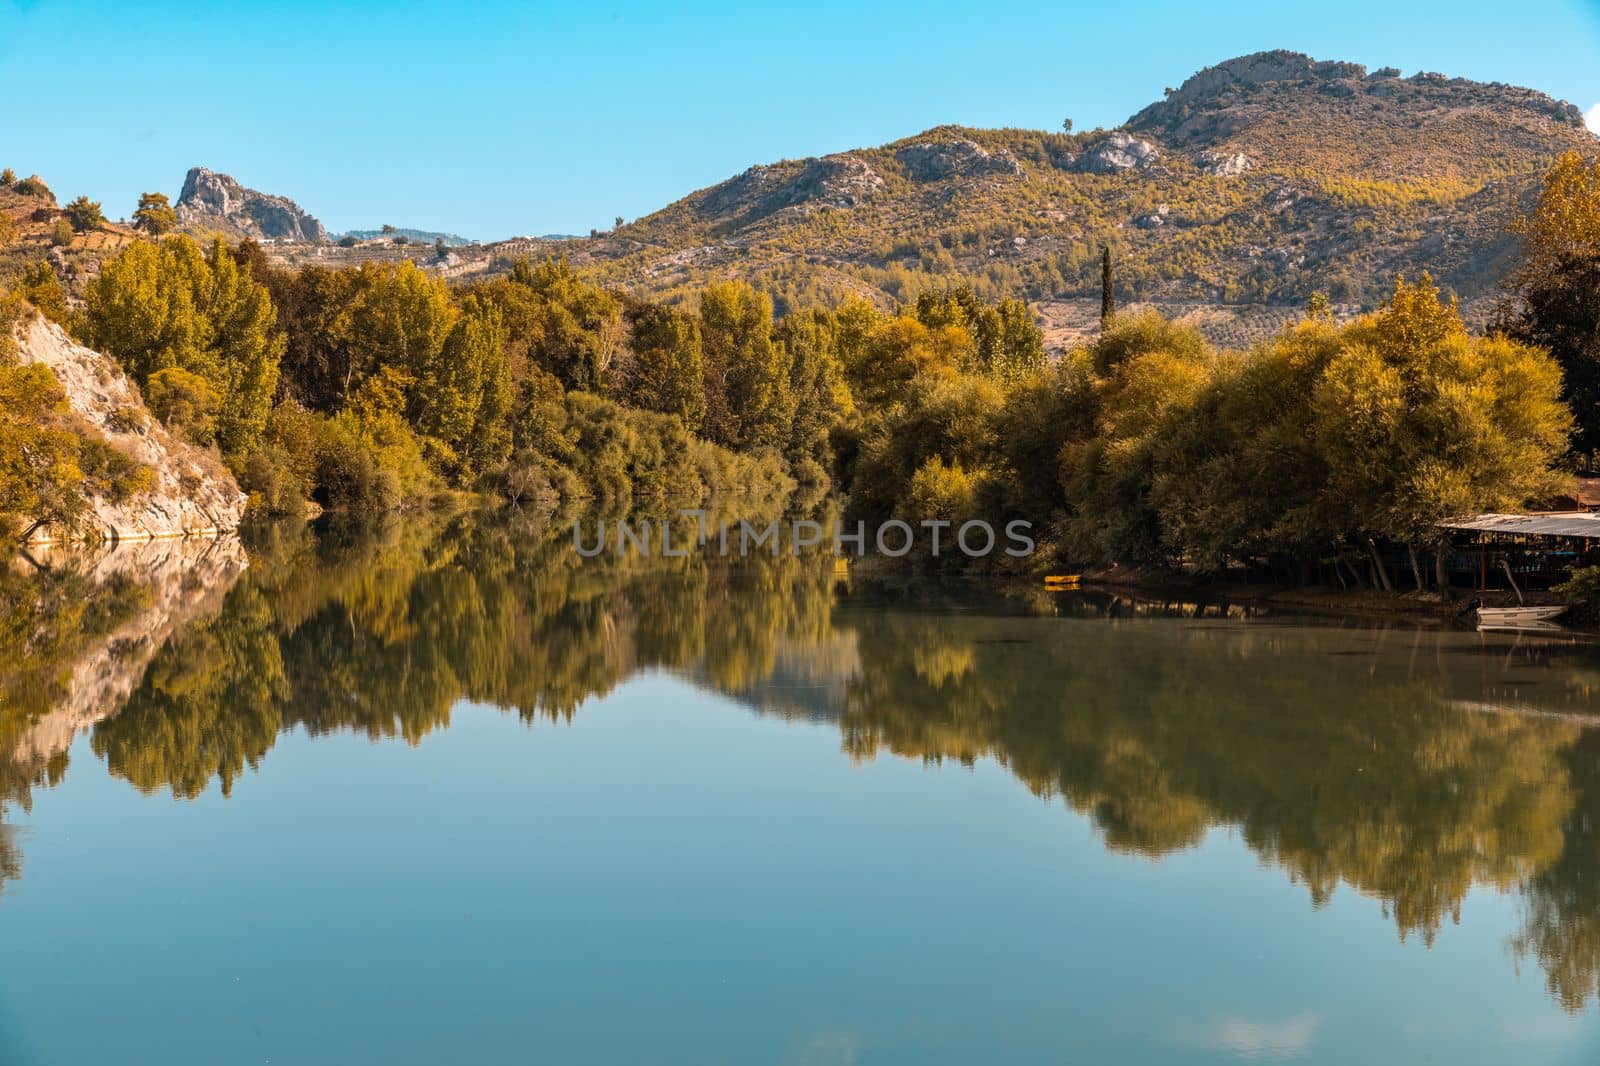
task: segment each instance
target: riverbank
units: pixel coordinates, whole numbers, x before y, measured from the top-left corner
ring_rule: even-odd
[[[1474,599],[1488,606],[1511,606],[1519,603],[1515,593],[1508,590],[1451,589],[1447,594],[1428,590],[1410,590],[1392,593],[1376,590],[1217,581],[1150,568],[1114,567],[1082,573],[1082,584],[1141,598],[1168,600],[1199,599],[1304,614],[1386,617],[1441,623],[1468,619]],[[1574,602],[1560,622],[1569,628],[1600,629],[1600,605]],[[1528,604],[1570,603],[1559,596],[1543,591],[1526,594]]]

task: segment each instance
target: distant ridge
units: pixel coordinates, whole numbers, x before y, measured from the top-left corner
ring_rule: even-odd
[[[385,229],[350,230],[338,235],[340,237],[351,237],[361,240],[368,240],[404,236],[408,241],[431,244],[441,240],[448,247],[463,247],[478,243],[471,239],[447,232],[421,230],[405,227],[392,227]]]

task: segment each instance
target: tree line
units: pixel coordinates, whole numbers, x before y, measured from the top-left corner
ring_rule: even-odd
[[[677,303],[651,303],[592,284],[564,261],[516,262],[505,276],[454,286],[407,261],[340,269],[275,267],[256,243],[201,245],[181,234],[136,242],[106,264],[73,309],[48,265],[27,269],[15,283],[18,293],[125,366],[167,428],[220,452],[261,512],[298,512],[309,499],[323,507],[380,510],[406,506],[452,488],[496,491],[509,501],[590,497],[621,501],[833,487],[848,501],[848,519],[1033,521],[1050,562],[1164,563],[1211,570],[1242,560],[1269,561],[1286,576],[1390,587],[1431,584],[1442,518],[1542,501],[1560,492],[1575,455],[1600,436],[1600,164],[1566,155],[1550,171],[1536,206],[1519,224],[1526,252],[1489,333],[1469,333],[1453,300],[1426,278],[1398,281],[1381,309],[1342,325],[1316,297],[1298,322],[1248,351],[1217,350],[1194,329],[1151,312],[1117,312],[1108,264],[1103,332],[1055,361],[1045,359],[1042,332],[1021,300],[986,301],[957,285],[887,310],[859,297],[776,315],[769,295],[741,282],[716,281]],[[23,514],[42,494],[13,490],[0,508]],[[1401,574],[1377,552],[1379,543],[1403,548]],[[7,485],[28,482],[28,464],[10,464]],[[48,389],[26,400],[36,411],[52,403]]]

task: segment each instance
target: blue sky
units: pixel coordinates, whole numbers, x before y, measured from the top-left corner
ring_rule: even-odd
[[[472,5],[279,2],[274,4],[0,0],[1,164],[41,174],[65,197],[87,192],[115,216],[128,214],[141,190],[176,191],[191,164],[227,171],[253,187],[293,196],[334,230],[392,223],[489,238],[525,233],[582,232],[640,215],[755,163],[882,143],[943,123],[1054,128],[1069,114],[1079,129],[1117,124],[1197,69],[1239,54],[1280,46],[1329,58],[1529,85],[1589,109],[1600,103],[1600,0],[1500,0],[1401,3],[1352,0],[1327,9],[1253,0],[1226,6],[1151,0],[1089,3],[837,3],[483,3]]]

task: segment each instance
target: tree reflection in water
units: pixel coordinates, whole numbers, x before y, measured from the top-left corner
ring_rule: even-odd
[[[566,719],[640,670],[663,668],[768,713],[834,720],[849,756],[998,761],[1039,797],[1058,797],[1097,826],[1107,847],[1154,858],[1197,845],[1211,828],[1228,827],[1323,905],[1341,883],[1380,900],[1400,935],[1431,942],[1476,884],[1519,893],[1526,917],[1513,947],[1542,965],[1554,997],[1576,1011],[1600,995],[1600,733],[1577,720],[1599,659],[1588,644],[1479,644],[1473,634],[1186,620],[1034,618],[1037,613],[1072,613],[1063,601],[1030,595],[974,612],[970,595],[919,602],[913,592],[840,594],[830,557],[757,554],[747,559],[575,556],[568,516],[455,516],[313,532],[302,525],[265,530],[252,545],[251,564],[214,611],[179,627],[152,656],[124,701],[92,726],[92,750],[135,787],[192,798],[216,782],[225,794],[295,726],[315,735],[344,730],[418,744],[464,700],[504,707],[528,719]],[[7,572],[1,751],[11,751],[58,695],[84,649],[141,605],[140,591],[124,579],[91,588],[68,570]],[[0,758],[0,801],[27,805],[31,789],[61,779],[63,750],[28,764]],[[1545,700],[1568,718],[1480,713],[1514,689],[1519,700]],[[0,832],[0,879],[19,876],[20,858]]]

